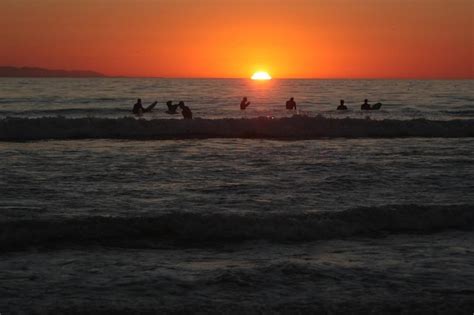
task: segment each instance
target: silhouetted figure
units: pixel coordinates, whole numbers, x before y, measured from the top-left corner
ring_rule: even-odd
[[[137,101],[134,105],[132,110],[133,114],[138,115],[142,114],[144,109],[142,105],[141,99],[139,99],[141,98],[137,99]]]
[[[243,97],[243,98],[240,104],[240,108],[241,110],[245,110],[250,104],[251,103],[247,101],[247,97]]]
[[[142,105],[141,98],[137,99],[137,103],[135,103],[132,110],[133,114],[140,116],[141,115],[144,113],[151,112],[154,107],[156,106],[157,102],[157,101],[154,102],[147,107],[145,109]]]
[[[178,105],[181,109],[182,110],[181,112],[183,116],[184,119],[192,119],[192,112],[189,107],[185,105],[183,101],[180,101]]]
[[[291,110],[296,110],[296,102],[295,102],[293,97],[291,97],[286,103],[286,109]]]
[[[346,110],[348,109],[347,106],[344,105],[344,100],[340,100],[340,104],[337,108],[337,110]]]
[[[374,103],[376,104],[372,105],[371,109],[374,110],[379,110],[381,108],[382,104],[383,103],[377,102],[379,103]]]
[[[167,101],[166,106],[167,104],[168,110],[167,112],[166,110],[166,113],[171,114],[177,114],[177,109],[179,105],[179,104],[174,105],[173,106],[172,101]]]
[[[368,101],[369,100],[365,99],[363,104],[361,106],[361,110],[370,110],[372,109],[370,105],[369,103],[368,105]]]

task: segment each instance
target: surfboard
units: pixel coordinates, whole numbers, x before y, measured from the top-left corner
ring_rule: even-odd
[[[146,113],[152,111],[152,109],[156,106],[158,102],[156,101],[154,102],[146,108],[145,108],[143,112]]]
[[[372,105],[371,109],[374,110],[379,110],[381,108],[382,104],[383,103],[374,103],[376,104]]]

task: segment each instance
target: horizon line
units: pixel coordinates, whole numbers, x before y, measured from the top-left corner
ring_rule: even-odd
[[[472,77],[272,77],[272,79],[267,81],[278,80],[474,80],[474,76]],[[184,76],[139,76],[117,75],[104,75],[104,78],[109,78],[150,79],[245,79],[252,80],[250,76],[248,77],[223,77],[191,76],[188,77]]]
[[[121,79],[119,78],[128,79],[182,79],[205,80],[209,80],[214,79],[219,80],[253,80],[249,77],[211,77],[201,76],[203,77],[191,76],[188,77],[184,76],[139,76],[117,75],[108,75],[101,73],[103,76],[0,76],[0,78],[35,78],[39,79],[44,78],[48,79],[55,78],[85,79],[90,78],[101,79],[99,78]],[[474,76],[472,77],[275,77],[267,81],[278,80],[474,80]],[[89,70],[76,70],[79,71],[91,71]]]
[[[16,68],[20,69],[24,68],[39,69],[49,71],[82,72],[87,72],[99,74],[100,76],[51,76],[24,76],[24,78],[40,78],[44,77],[51,78],[57,77],[78,78],[122,78],[135,79],[133,78],[142,79],[247,79],[251,80],[251,76],[195,76],[171,76],[149,75],[128,75],[116,74],[112,75],[95,70],[83,69],[64,69],[44,68],[41,66],[28,66],[0,65],[0,68]],[[447,76],[446,77],[440,76],[435,76],[431,77],[427,76],[381,76],[367,77],[363,76],[343,77],[297,77],[299,76],[291,77],[272,77],[272,80],[474,80],[474,74],[471,76],[463,77],[465,76],[455,77]],[[21,76],[4,76],[0,75],[0,77],[23,77]]]

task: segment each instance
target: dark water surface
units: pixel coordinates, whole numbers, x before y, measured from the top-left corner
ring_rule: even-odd
[[[474,118],[474,80],[468,80],[276,80],[260,82],[243,79],[127,79],[123,78],[69,79],[64,78],[48,79],[14,78],[0,78],[0,117],[38,117],[49,116],[118,118],[131,115],[130,111],[137,98],[142,98],[145,106],[155,100],[159,101],[155,111],[145,118],[171,118],[175,116],[165,114],[165,101],[172,100],[176,102],[181,100],[191,107],[196,117],[205,118],[247,118],[263,116],[284,117],[290,115],[284,108],[285,101],[290,97],[294,97],[298,105],[299,112],[309,115],[321,114],[327,117],[342,117],[365,118],[368,114],[373,119],[409,119],[420,118],[444,120]],[[383,102],[382,110],[368,113],[359,111],[364,99],[369,99],[370,103]],[[238,107],[243,96],[247,96],[251,104],[246,111],[241,112]],[[343,113],[335,111],[340,99],[344,99],[349,110]]]
[[[0,139],[10,139],[0,142],[0,313],[108,313],[162,312],[245,313],[472,313],[474,273],[474,194],[473,81],[402,81],[276,80],[264,83],[239,80],[77,79],[0,79]],[[137,96],[147,101],[185,100],[202,119],[189,122],[174,121],[169,126],[182,129],[215,127],[218,132],[233,132],[242,126],[229,124],[227,118],[265,118],[252,120],[256,125],[277,119],[270,132],[306,132],[308,127],[293,128],[300,123],[322,124],[351,133],[351,123],[360,124],[358,139],[314,136],[309,139],[276,140],[260,138],[173,139],[173,129],[168,140],[146,140],[139,135],[132,140],[63,137],[65,140],[47,140],[74,124],[73,135],[96,132],[96,125],[118,139],[117,130],[133,135],[134,127],[148,133],[142,122],[130,116],[129,108]],[[329,117],[277,120],[294,114],[280,108],[288,96],[295,96],[303,115]],[[363,113],[357,109],[364,98],[385,103],[382,111]],[[165,124],[168,117],[162,108],[143,118],[150,124]],[[373,136],[372,121],[378,121],[377,130],[395,129],[395,136]],[[351,110],[343,114],[333,111],[340,98],[346,99]],[[244,94],[254,103],[242,114],[237,106]],[[42,141],[17,141],[34,138]]]

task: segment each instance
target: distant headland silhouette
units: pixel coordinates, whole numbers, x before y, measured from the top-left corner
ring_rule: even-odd
[[[81,70],[59,70],[47,69],[35,67],[20,67],[4,66],[0,66],[0,77],[72,77],[105,77],[105,75],[101,73],[93,71]]]

